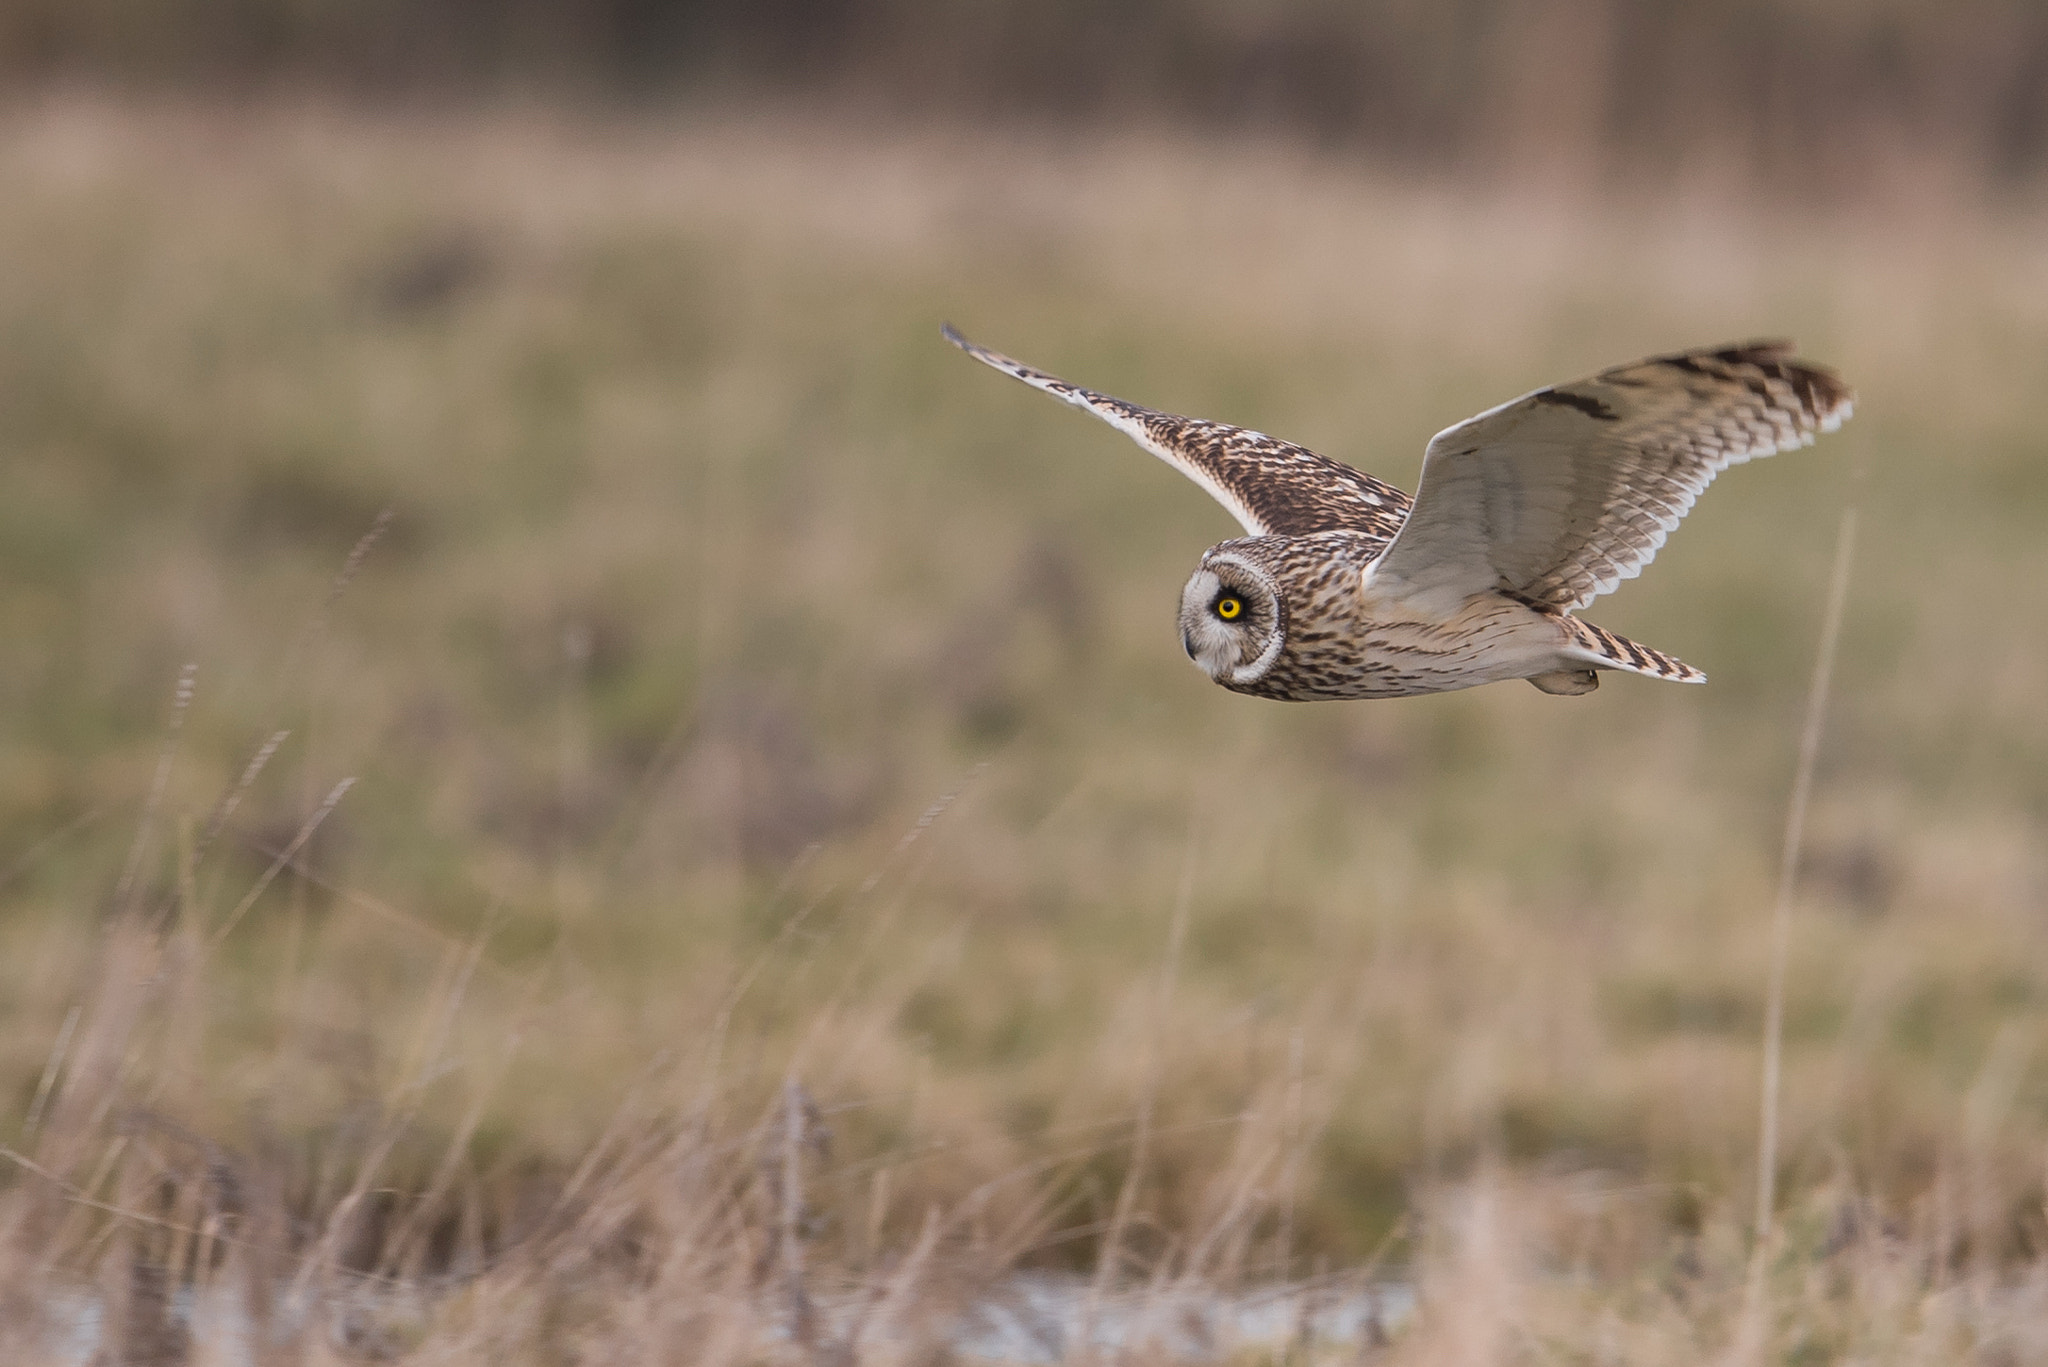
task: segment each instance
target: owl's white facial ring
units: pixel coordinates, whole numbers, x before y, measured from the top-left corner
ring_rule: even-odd
[[[1228,552],[1208,555],[1184,588],[1180,616],[1182,643],[1189,656],[1215,682],[1243,685],[1257,681],[1270,669],[1285,645],[1285,609],[1276,582],[1260,565]]]

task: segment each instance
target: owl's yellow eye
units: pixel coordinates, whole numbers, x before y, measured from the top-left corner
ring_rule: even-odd
[[[1224,596],[1215,603],[1214,610],[1219,617],[1227,621],[1236,619],[1243,612],[1243,606],[1241,600],[1234,596]]]

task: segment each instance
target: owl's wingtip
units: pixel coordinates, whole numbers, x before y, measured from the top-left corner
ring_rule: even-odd
[[[943,322],[940,335],[948,342],[971,357],[995,368],[1031,383],[1038,383],[1034,376],[1036,372],[1009,357],[975,343],[966,338],[949,322]]]

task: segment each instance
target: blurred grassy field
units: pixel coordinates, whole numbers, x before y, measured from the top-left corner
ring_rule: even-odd
[[[1485,1165],[1584,1176],[1680,1235],[1751,1190],[1767,912],[1836,518],[1854,502],[1863,532],[1793,932],[1787,1042],[1785,1199],[1851,1189],[1895,1220],[2017,1257],[2040,1253],[2048,1099],[2048,474],[2037,412],[2048,377],[2048,258],[2033,213],[1923,201],[1795,220],[1702,183],[1671,201],[1587,203],[1391,178],[1273,144],[907,135],[772,118],[616,124],[526,114],[385,120],[272,106],[234,114],[57,100],[0,120],[0,1082],[20,1148],[81,1072],[100,936],[134,847],[137,908],[171,904],[202,945],[343,777],[355,786],[170,1003],[105,1066],[111,1096],[222,1143],[289,1153],[293,1204],[318,1207],[369,1116],[408,1117],[375,1184],[401,1210],[450,1150],[485,1237],[558,1188],[625,1106],[679,1116],[711,1094],[738,1115],[796,1076],[831,1126],[817,1237],[854,1266],[912,1242],[928,1207],[969,1201],[1030,1260],[1085,1265],[1111,1223],[1135,1256],[1160,1255],[1237,1219],[1240,1270],[1276,1276],[1401,1248],[1420,1194]],[[1787,332],[1858,385],[1855,422],[1815,449],[1730,473],[1644,577],[1587,615],[1707,670],[1703,690],[1612,677],[1585,700],[1510,686],[1394,703],[1284,707],[1225,694],[1188,666],[1172,633],[1179,585],[1227,515],[1114,433],[975,366],[939,341],[939,321],[1073,379],[1144,403],[1282,433],[1410,488],[1430,433],[1524,389],[1658,349]],[[175,893],[214,803],[274,730],[292,733]],[[184,662],[198,667],[162,803],[147,804]],[[391,517],[341,593],[334,576],[386,508]]]

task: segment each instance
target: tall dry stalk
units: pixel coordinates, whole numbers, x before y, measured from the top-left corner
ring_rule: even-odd
[[[1815,667],[1810,683],[1792,792],[1788,805],[1772,919],[1763,1049],[1754,1241],[1749,1287],[1737,1330],[1734,1359],[1739,1362],[1757,1359],[1764,1338],[1764,1273],[1773,1231],[1780,1121],[1779,1111],[1784,1003],[1791,908],[1813,778],[1848,587],[1855,543],[1856,511],[1853,506],[1844,510],[1839,526],[1832,574]]]
[[[1765,1030],[1755,1234],[1760,1247],[1769,1239],[1775,1196],[1775,1169],[1778,1144],[1784,989],[1791,907],[1806,817],[1853,558],[1857,510],[1845,509],[1840,524],[1830,588],[1816,664],[1810,685],[1793,788],[1788,808],[1773,915]]]

